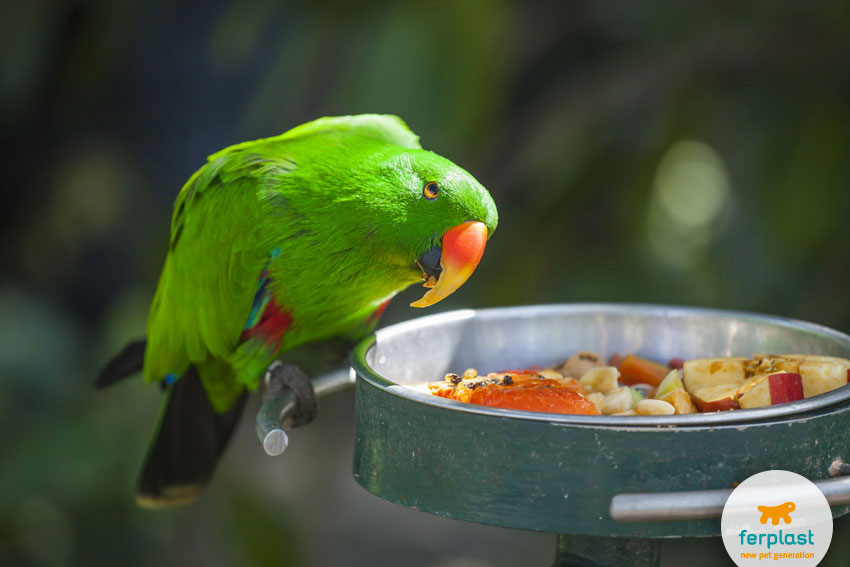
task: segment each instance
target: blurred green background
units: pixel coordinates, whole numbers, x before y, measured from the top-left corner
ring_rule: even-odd
[[[547,565],[554,554],[554,537],[434,518],[384,502],[360,489],[351,478],[353,396],[341,393],[325,400],[316,423],[292,435],[291,449],[281,458],[265,457],[245,419],[206,495],[191,508],[159,513],[139,511],[132,502],[133,485],[161,399],[158,389],[134,380],[98,394],[89,387],[99,366],[129,338],[141,335],[167,243],[171,204],[182,184],[211,152],[238,141],[273,135],[318,116],[367,112],[398,113],[421,137],[423,145],[464,166],[489,188],[500,210],[500,224],[476,276],[435,310],[549,302],[610,301],[670,303],[746,310],[800,318],[850,332],[850,230],[850,9],[844,0],[813,2],[661,2],[648,6],[606,1],[575,3],[545,1],[375,2],[365,6],[341,1],[275,2],[270,0],[191,2],[81,0],[4,3],[0,20],[0,113],[3,171],[0,239],[0,565],[351,565],[478,566]],[[710,565],[730,564],[718,541],[664,543],[665,565],[694,564],[694,551]],[[841,520],[826,565],[845,565],[850,554],[850,522]],[[393,301],[383,325],[423,314],[407,305],[420,288]]]

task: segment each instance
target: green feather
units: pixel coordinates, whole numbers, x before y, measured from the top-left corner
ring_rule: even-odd
[[[367,321],[381,303],[422,278],[414,260],[438,242],[445,231],[469,219],[485,222],[491,234],[497,223],[497,211],[488,193],[470,174],[444,158],[421,149],[417,138],[397,116],[366,115],[320,119],[297,127],[279,136],[235,145],[210,156],[209,161],[188,180],[175,202],[169,251],[149,317],[144,369],[147,380],[160,381],[168,374],[181,374],[195,364],[215,411],[225,411],[244,387],[255,389],[266,366],[282,352],[301,344],[339,337],[357,338],[375,326]],[[251,313],[259,277],[268,269],[270,296],[292,316],[292,323],[280,342],[270,345],[256,339],[242,340],[242,332]],[[434,202],[422,198],[422,188],[427,181],[438,181],[442,190]]]

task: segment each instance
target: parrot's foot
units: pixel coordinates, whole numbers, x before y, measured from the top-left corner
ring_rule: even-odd
[[[265,375],[265,388],[263,396],[265,400],[276,398],[283,391],[289,389],[295,396],[295,406],[294,411],[288,412],[283,418],[283,427],[287,428],[300,427],[309,423],[315,418],[318,412],[316,397],[312,381],[295,365],[285,365],[279,361],[274,361],[268,368]]]

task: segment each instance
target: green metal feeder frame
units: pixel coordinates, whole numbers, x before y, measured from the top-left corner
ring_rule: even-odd
[[[633,353],[653,359],[749,356],[755,352],[821,354],[850,358],[850,336],[810,323],[746,313],[677,307],[609,304],[568,304],[449,312],[387,327],[361,343],[351,357],[357,375],[354,477],[366,490],[384,499],[431,514],[478,523],[557,534],[556,565],[658,565],[660,538],[719,537],[721,509],[734,484],[768,468],[792,471],[818,482],[837,517],[850,511],[850,479],[837,476],[850,452],[850,387],[800,401],[766,408],[704,414],[661,416],[593,416],[548,414],[481,407],[436,397],[408,387],[473,367],[484,373],[501,369],[556,364],[578,350],[592,350],[602,354]]]

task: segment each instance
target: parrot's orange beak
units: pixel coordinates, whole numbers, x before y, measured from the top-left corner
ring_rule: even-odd
[[[435,248],[423,255],[418,262],[423,271],[426,281],[423,285],[430,288],[420,300],[409,304],[414,307],[427,307],[440,301],[462,286],[475,270],[483,254],[487,240],[488,230],[484,223],[476,221],[469,221],[452,228],[443,235],[441,248]],[[439,251],[439,266],[435,261]]]

